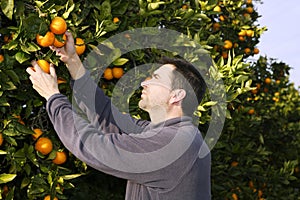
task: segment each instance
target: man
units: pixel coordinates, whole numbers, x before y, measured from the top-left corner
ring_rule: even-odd
[[[151,78],[141,83],[143,88],[139,107],[148,112],[152,122],[141,120],[136,120],[125,114],[120,113],[111,103],[110,99],[104,95],[100,88],[93,81],[77,55],[75,51],[74,40],[71,33],[66,32],[67,38],[66,45],[61,48],[52,48],[66,65],[72,78],[72,85],[76,102],[86,117],[82,119],[72,107],[66,96],[60,94],[56,80],[57,79],[53,65],[50,69],[50,74],[44,73],[34,60],[32,63],[35,69],[29,68],[27,70],[35,90],[47,100],[46,108],[57,134],[67,149],[90,166],[105,173],[128,180],[126,191],[126,199],[161,200],[206,200],[211,199],[210,188],[210,153],[197,127],[193,125],[192,118],[193,112],[204,95],[205,89],[205,84],[201,76],[193,66],[183,60],[175,59],[166,59],[161,66],[153,73]]]

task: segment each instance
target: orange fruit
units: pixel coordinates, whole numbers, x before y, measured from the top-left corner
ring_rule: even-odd
[[[52,33],[57,34],[64,34],[66,32],[67,28],[67,24],[65,20],[61,17],[54,17],[51,22],[50,25],[50,29]]]
[[[64,46],[65,44],[66,39],[67,39],[65,34],[63,34],[62,39],[62,41],[58,40],[55,36],[55,39],[53,45],[56,47],[60,48]]]
[[[232,199],[234,200],[238,200],[238,198],[237,194],[233,193],[232,195]]]
[[[110,68],[106,68],[103,75],[106,80],[110,80],[114,78],[112,73],[112,69]]]
[[[233,161],[231,164],[232,167],[234,167],[238,166],[239,163],[237,161]]]
[[[251,18],[251,15],[249,13],[245,13],[242,15],[246,18]]]
[[[250,30],[246,30],[246,35],[249,37],[253,37],[254,35],[254,31],[249,29]]]
[[[276,84],[280,84],[280,80],[276,80]]]
[[[231,49],[233,47],[233,43],[229,40],[225,40],[224,43],[223,47],[226,49]]]
[[[114,67],[112,70],[112,73],[113,77],[118,79],[122,77],[124,73],[124,72],[123,68],[118,67]]]
[[[260,89],[261,88],[261,84],[259,83],[257,83],[256,86],[257,89]]]
[[[258,92],[258,90],[256,89],[252,90],[251,91],[252,94],[257,94]]]
[[[51,200],[51,196],[49,195],[48,195],[44,197],[44,200]],[[54,197],[53,200],[58,200],[58,198],[56,197]]]
[[[4,37],[4,42],[5,44],[10,42],[11,40],[10,36],[6,35]]]
[[[0,133],[0,147],[3,143],[4,139],[3,140],[3,135],[4,134]]]
[[[252,0],[245,0],[245,3],[248,4],[252,4]]]
[[[251,115],[255,113],[255,110],[254,109],[250,109],[248,112],[249,115]]]
[[[76,38],[75,46],[76,50],[76,53],[79,55],[81,55],[85,52],[86,46],[83,39],[81,38]]]
[[[187,10],[188,9],[188,5],[187,4],[183,4],[182,7],[183,10]]]
[[[65,163],[67,159],[67,155],[64,151],[60,152],[58,151],[57,150],[55,159],[52,160],[52,162],[58,165]]]
[[[118,17],[114,17],[113,19],[113,23],[118,23],[120,21]]]
[[[247,54],[247,55],[251,53],[251,49],[247,47],[247,48],[244,49],[245,54]]]
[[[225,59],[229,58],[228,57],[228,52],[226,51],[222,51],[222,57]]]
[[[36,40],[39,45],[43,47],[48,47],[52,45],[53,45],[55,39],[55,35],[51,32],[49,31],[44,35],[46,36],[42,36],[38,34],[36,36]]]
[[[35,128],[34,130],[33,128],[34,134],[32,134],[33,139],[35,140],[39,138],[43,133],[43,131],[39,128]]]
[[[9,189],[7,185],[4,185],[2,189],[2,194],[3,196],[1,197],[6,197],[9,191]]]
[[[222,15],[220,15],[219,19],[221,20],[219,21],[224,21],[225,19],[226,18]]]
[[[214,31],[218,31],[220,29],[220,25],[217,21],[216,23],[213,23],[213,29]]]
[[[251,8],[250,6],[246,8],[246,12],[250,14],[253,13],[254,10],[252,6]]]
[[[241,41],[245,41],[245,37],[243,36],[239,36],[239,40]]]
[[[45,73],[50,73],[50,64],[45,60],[40,59],[42,60],[37,60],[37,63],[40,67]]]
[[[50,153],[52,151],[53,147],[52,141],[48,138],[44,137],[40,137],[37,141],[35,145],[35,150],[39,151],[41,154],[46,155]]]
[[[253,181],[249,181],[249,187],[250,189],[254,189],[254,185]]]
[[[67,83],[67,82],[64,78],[60,77],[57,78],[57,83],[60,84]]]
[[[258,54],[260,52],[258,48],[254,48],[253,51],[254,54]]]
[[[238,36],[246,36],[246,32],[247,34],[246,30],[242,29],[244,30],[241,30],[238,34]]]
[[[258,197],[261,198],[263,194],[262,190],[258,190]]]
[[[15,119],[16,118],[17,118],[19,123],[23,125],[25,125],[25,123],[22,119],[20,115],[13,115]]]
[[[271,78],[267,77],[264,82],[267,84],[270,84],[272,82]]]
[[[4,61],[4,57],[1,53],[0,56],[0,63]]]

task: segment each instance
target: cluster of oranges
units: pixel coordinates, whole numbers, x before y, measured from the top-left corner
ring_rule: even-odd
[[[104,72],[103,77],[107,80],[112,80],[114,78],[118,79],[122,77],[124,73],[124,72],[123,68],[119,67],[114,67],[112,68],[106,68]]]
[[[67,30],[67,24],[65,20],[61,17],[58,16],[53,18],[50,24],[49,29],[45,35],[43,36],[39,34],[36,35],[36,40],[38,44],[42,47],[49,47],[53,45],[54,46],[58,48],[60,48],[64,46],[67,38],[65,34]],[[86,50],[86,46],[84,40],[81,38],[77,37],[76,39],[75,37],[75,44],[76,52],[78,55],[82,55],[85,51]],[[49,73],[50,66],[48,62],[44,60],[39,60],[38,63],[41,68],[47,73]]]
[[[45,137],[42,136],[43,132],[41,129],[37,128],[33,130],[34,132],[34,134],[32,136],[34,140],[36,140],[35,146],[35,150],[42,154],[43,155],[48,155],[53,149],[53,144],[51,140],[49,138]],[[55,164],[59,165],[65,163],[67,159],[67,155],[65,151],[57,151],[56,154],[55,158],[51,161]]]

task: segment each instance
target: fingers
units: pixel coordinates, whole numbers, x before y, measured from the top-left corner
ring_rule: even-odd
[[[50,67],[50,75],[55,79],[57,79],[57,77],[54,66],[51,62]]]
[[[72,33],[68,31],[65,32],[65,33],[67,37],[67,40],[72,41],[73,41],[74,44],[74,39]]]
[[[31,63],[33,65],[34,69],[37,73],[44,73],[40,67],[34,59]]]

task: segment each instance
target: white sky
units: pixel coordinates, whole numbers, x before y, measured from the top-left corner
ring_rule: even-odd
[[[300,7],[299,0],[263,0],[263,4],[257,3],[253,3],[258,12],[261,16],[258,21],[261,27],[265,26],[269,29],[261,35],[260,42],[257,46],[260,50],[260,55],[269,57],[270,58],[276,58],[279,63],[281,61],[287,64],[292,68],[290,71],[290,82],[294,82],[296,88],[300,87],[300,20]]]

